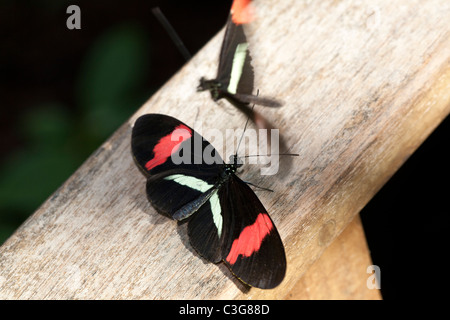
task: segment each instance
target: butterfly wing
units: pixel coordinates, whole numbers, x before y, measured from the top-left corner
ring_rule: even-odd
[[[252,61],[248,47],[249,45],[246,37],[246,33],[252,24],[250,23],[255,19],[254,4],[251,0],[234,0],[228,20],[220,54],[218,73],[216,79],[221,85],[220,94],[244,113],[249,104],[256,104],[269,107],[280,107],[283,103],[272,98],[258,96],[253,94],[254,84],[254,72],[251,61]]]
[[[251,58],[249,52],[247,39],[244,30],[244,26],[248,23],[237,23],[233,18],[233,14],[230,14],[227,21],[225,34],[220,53],[218,71],[216,79],[221,85],[223,89],[222,90],[232,94],[239,93],[251,95],[253,91],[254,75],[253,68],[251,64]]]
[[[222,224],[218,203],[217,189],[215,185],[222,170],[222,160],[213,146],[191,128],[175,118],[158,114],[150,114],[139,117],[133,128],[132,135],[132,152],[137,165],[148,178],[146,188],[148,200],[158,212],[171,218],[176,218],[178,212],[183,209],[196,207],[195,214],[190,218],[196,222],[188,224],[190,233],[200,233],[202,237],[196,236],[190,237],[192,246],[205,258],[213,262],[219,262],[221,258],[219,229]],[[173,156],[183,152],[182,158],[189,150],[191,151],[184,163],[177,163]],[[206,164],[204,160],[205,149],[212,158]],[[196,148],[195,143],[201,143],[201,148]]]
[[[249,186],[233,174],[222,186],[215,191],[214,198],[212,197],[207,206],[203,206],[190,220],[188,226],[188,233],[191,244],[201,255],[210,261],[217,263],[223,260],[234,274],[243,282],[255,287],[267,289],[276,287],[284,278],[286,267],[286,261],[284,247],[275,226],[264,207]]]
[[[201,207],[190,219],[188,226],[188,234],[191,244],[201,256],[210,261],[216,263],[221,262],[222,258],[221,240],[223,232],[224,223],[218,191],[215,191],[215,194],[210,199],[207,205]]]
[[[220,197],[224,219],[224,232],[222,240],[222,257],[224,261],[235,275],[244,282],[252,286],[265,289],[274,288],[284,279],[286,268],[286,258],[283,244],[276,228],[263,205],[250,187],[236,176],[232,175],[226,185],[220,191]]]
[[[273,223],[263,206],[252,190],[241,180],[233,174],[220,184],[216,184],[223,175],[222,160],[212,146],[192,129],[177,119],[164,115],[151,114],[143,116],[136,121],[132,134],[132,151],[135,161],[147,177],[147,195],[150,202],[161,213],[173,219],[183,209],[195,207],[195,213],[189,217],[188,233],[191,244],[199,254],[208,260],[216,263],[224,260],[234,274],[247,284],[261,288],[273,288],[281,282],[285,274],[286,262],[283,244]],[[210,164],[203,161],[203,154],[206,149],[210,150],[216,161]],[[187,161],[177,164],[175,154],[182,158],[188,154]],[[201,148],[196,151],[194,143],[201,137]],[[188,153],[189,148],[195,152]]]
[[[138,166],[144,173],[148,177],[152,175],[170,170],[181,170],[202,171],[217,167],[217,163],[223,162],[217,152],[211,146],[209,142],[205,140],[191,128],[177,119],[166,115],[158,114],[146,114],[137,119],[132,130],[132,139],[131,144],[133,157]],[[203,155],[205,147],[214,151],[210,154],[212,158],[210,166],[204,162]]]
[[[222,160],[214,148],[191,128],[175,118],[166,115],[156,114],[147,114],[137,119],[132,132],[132,153],[136,163],[147,177],[147,195],[149,200],[159,212],[173,218],[173,214],[179,209],[213,187],[221,170]],[[212,150],[209,164],[204,161],[205,149]]]

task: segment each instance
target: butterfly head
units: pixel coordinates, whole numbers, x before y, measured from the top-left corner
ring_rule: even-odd
[[[200,83],[197,89],[198,92],[201,91],[209,90],[214,101],[220,99],[220,94],[219,92],[220,84],[218,81],[214,80],[206,80],[203,76],[200,80]]]
[[[235,169],[235,171],[239,168],[243,166],[243,162],[241,158],[236,155],[238,154],[234,154],[229,157],[229,164],[227,165],[234,167]]]

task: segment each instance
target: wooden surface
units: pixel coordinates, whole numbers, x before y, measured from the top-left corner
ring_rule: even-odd
[[[363,227],[358,214],[345,229],[326,249],[317,261],[316,260],[289,292],[284,299],[297,300],[315,300],[319,299],[336,300],[342,300],[346,299],[357,300],[378,300],[382,298],[380,291],[372,286],[368,287],[367,284],[368,278],[372,285],[371,274],[367,273],[367,268],[372,265],[369,249],[366,242]]]
[[[130,152],[130,129],[137,117],[149,112],[173,115],[198,129],[202,120],[204,131],[210,126],[220,130],[242,128],[246,118],[230,109],[221,108],[211,102],[209,94],[195,92],[199,77],[214,77],[223,31],[214,38],[76,171],[0,248],[0,298],[117,299],[143,298],[148,299],[239,299],[308,297],[297,292],[301,277],[371,198],[450,111],[450,106],[450,3],[446,0],[419,1],[415,0],[379,1],[328,0],[316,1],[262,1],[255,33],[249,36],[256,76],[256,85],[262,95],[282,98],[286,105],[280,110],[258,109],[280,132],[289,151],[300,153],[300,157],[282,159],[280,172],[275,176],[260,177],[260,166],[246,165],[239,176],[276,192],[256,192],[273,219],[285,244],[288,266],[285,281],[274,290],[244,289],[223,264],[215,265],[202,260],[189,245],[185,228],[155,213],[145,197],[145,180],[134,164]],[[213,143],[220,151],[220,140]]]

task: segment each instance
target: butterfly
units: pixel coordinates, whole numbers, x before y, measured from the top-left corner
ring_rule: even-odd
[[[224,98],[240,110],[250,116],[248,108],[249,104],[256,104],[271,107],[280,107],[282,104],[274,99],[253,95],[254,77],[254,73],[248,48],[249,45],[244,31],[244,27],[254,20],[255,15],[253,6],[251,0],[234,0],[231,9],[226,25],[226,29],[220,53],[218,71],[215,79],[208,80],[202,77],[196,91],[202,91],[209,90],[212,98],[215,101]]]
[[[217,151],[211,144],[186,124],[170,116],[159,114],[146,114],[137,119],[133,127],[131,145],[135,162],[147,178],[146,191],[148,200],[159,213],[177,221],[187,221],[187,231],[191,246],[205,259],[214,263],[224,262],[236,277],[248,285],[264,289],[274,288],[284,279],[286,268],[286,259],[283,243],[275,226],[261,202],[250,187],[235,174],[242,163],[237,155],[231,156],[231,163],[224,163]]]

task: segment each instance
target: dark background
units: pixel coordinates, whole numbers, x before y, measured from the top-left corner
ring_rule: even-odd
[[[225,25],[231,1],[174,1],[167,0],[129,1],[54,1],[48,0],[12,1],[0,0],[0,131],[0,243],[6,240],[11,233],[74,172],[89,155],[97,148],[163,84],[186,62],[150,11],[153,7],[159,6],[180,36],[189,51],[194,54]],[[448,153],[450,130],[447,118],[363,210],[361,216],[374,263],[381,268],[381,290],[384,299],[439,297],[439,289],[446,287],[446,271],[447,233],[450,211],[448,203],[449,185]],[[67,30],[66,25],[66,7],[76,3],[81,9],[81,30]]]

